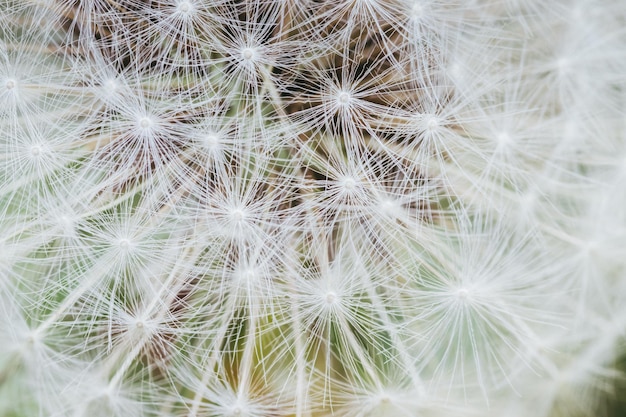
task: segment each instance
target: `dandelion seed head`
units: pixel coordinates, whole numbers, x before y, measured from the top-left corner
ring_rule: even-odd
[[[464,304],[470,301],[471,295],[470,291],[466,288],[460,288],[456,290],[456,294],[455,294],[457,299],[460,303]]]
[[[63,226],[70,226],[74,224],[73,220],[69,218],[70,217],[66,215],[62,215],[58,217],[59,223],[60,224]]]
[[[396,217],[401,209],[401,204],[396,200],[389,198],[383,198],[378,204],[378,208],[380,212],[387,216],[392,217]]]
[[[338,185],[342,191],[348,194],[351,194],[357,191],[360,185],[361,185],[359,180],[358,179],[351,176],[344,176],[338,181]]]
[[[246,267],[242,269],[237,274],[241,281],[246,282],[253,282],[257,280],[259,276],[259,272],[256,268],[252,267]]]
[[[20,339],[18,339],[18,343],[16,347],[21,354],[27,354],[31,353],[35,349],[42,344],[43,340],[43,334],[37,329],[29,329],[24,333],[22,334]]]
[[[0,94],[8,105],[1,106],[0,291],[0,341],[1,358],[8,350],[22,361],[0,360],[0,379],[14,386],[0,391],[3,400],[21,391],[17,406],[0,400],[0,415],[128,415],[321,416],[510,415],[533,415],[535,404],[554,404],[553,393],[527,392],[544,375],[559,375],[563,368],[601,355],[608,372],[617,356],[594,346],[612,309],[601,304],[620,297],[624,220],[620,185],[626,176],[623,148],[623,13],[620,1],[563,3],[526,0],[489,1],[385,0],[305,1],[115,1],[9,0],[0,19]],[[575,379],[582,391],[595,382],[582,374]],[[551,335],[545,348],[533,345]],[[51,398],[62,391],[72,400]],[[622,318],[608,318],[623,330]]]
[[[180,13],[180,14],[187,15],[191,14],[194,10],[194,6],[190,1],[184,0],[182,1],[181,1],[177,4],[176,11]]]
[[[17,85],[17,81],[14,79],[10,78],[6,80],[4,85],[7,91],[8,90],[13,90]]]
[[[42,154],[43,150],[42,146],[38,145],[32,145],[30,148],[30,153],[33,157],[37,158],[38,157]]]
[[[105,79],[102,83],[102,88],[105,92],[108,96],[109,95],[113,94],[119,90],[120,86],[120,85],[119,81],[114,78],[107,78],[109,79]]]
[[[118,242],[118,247],[124,252],[129,252],[133,245],[131,240],[127,238],[120,238]]]
[[[535,207],[537,203],[538,197],[538,192],[533,189],[529,189],[524,192],[521,196],[520,207],[522,211],[527,213],[532,212]]]
[[[244,47],[241,51],[241,55],[244,60],[247,61],[254,61],[257,57],[257,53],[255,49],[250,47]]]
[[[206,149],[210,150],[211,151],[215,151],[219,149],[221,144],[221,141],[219,135],[215,133],[211,132],[203,136],[203,140],[202,142]]]
[[[569,58],[565,57],[559,57],[555,62],[555,67],[556,67],[559,74],[563,75],[567,74],[570,70],[571,66],[571,62]]]
[[[424,7],[419,1],[415,1],[411,6],[410,11],[410,15],[412,19],[416,20],[420,20],[424,15]]]
[[[511,144],[512,143],[512,139],[511,135],[507,132],[506,131],[502,131],[496,135],[496,139],[499,146],[501,146],[505,147]]]
[[[345,177],[341,182],[341,186],[348,190],[353,190],[356,186],[357,183],[356,180],[350,177]]]
[[[76,229],[77,221],[78,220],[76,216],[65,214],[61,214],[63,215],[58,216],[57,221],[62,231],[66,234],[70,234],[74,233]]]
[[[425,123],[426,129],[427,131],[432,132],[436,130],[441,126],[441,122],[436,116],[432,115],[427,115],[425,119]]]
[[[96,87],[94,92],[101,100],[110,104],[115,100],[121,98],[122,84],[117,78],[113,77],[108,77],[101,80],[98,86]]]
[[[23,339],[24,346],[27,350],[28,349],[32,348],[38,341],[39,340],[39,336],[36,331],[30,331]]]
[[[352,95],[348,92],[344,91],[340,91],[337,95],[337,101],[340,106],[346,106],[350,104],[352,100]]]
[[[154,125],[154,121],[149,117],[142,117],[138,119],[138,127],[143,130],[150,130]]]
[[[158,324],[153,320],[151,320],[143,315],[140,315],[135,317],[130,317],[126,325],[129,337],[133,340],[144,340],[155,334]]]
[[[245,210],[242,208],[237,207],[232,210],[230,214],[230,218],[236,223],[240,223],[246,220],[247,215]]]
[[[333,291],[328,291],[325,295],[324,299],[325,301],[328,305],[332,305],[338,302],[338,298],[337,294]]]

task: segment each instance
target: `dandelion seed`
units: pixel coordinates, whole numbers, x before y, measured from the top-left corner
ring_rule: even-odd
[[[220,140],[218,135],[213,133],[208,133],[210,134],[205,135],[203,139],[204,144],[209,150],[214,151],[220,148]]]
[[[330,305],[335,304],[333,303],[337,302],[337,296],[335,293],[331,291],[326,294],[325,299],[326,303]]]
[[[341,91],[337,96],[337,100],[339,104],[339,105],[344,106],[349,104],[351,100],[351,95],[347,92]]]
[[[138,124],[141,129],[145,130],[149,130],[154,124],[152,120],[148,117],[143,117],[138,120]]]
[[[416,20],[420,20],[423,17],[424,13],[424,6],[417,1],[412,4],[411,9],[411,17]]]
[[[236,222],[238,223],[244,221],[246,217],[246,214],[244,210],[239,208],[237,208],[233,210],[231,214],[231,218]]]
[[[128,251],[131,247],[131,242],[129,239],[123,238],[119,240],[118,244],[121,250],[122,249],[124,251]]]
[[[440,127],[440,122],[437,117],[430,115],[425,117],[425,123],[426,129],[427,131],[432,132],[436,130]]]
[[[245,61],[252,61],[256,57],[256,53],[254,49],[252,48],[247,47],[243,49],[242,48],[241,55]]]
[[[34,158],[39,157],[42,153],[43,151],[41,146],[37,145],[33,145],[30,149],[30,153]]]
[[[187,1],[180,1],[177,5],[177,11],[183,14],[188,14],[192,12],[194,7],[191,2]]]

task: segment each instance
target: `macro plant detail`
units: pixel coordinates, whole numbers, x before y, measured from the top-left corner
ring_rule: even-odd
[[[579,417],[611,415],[610,400],[624,398],[626,305],[626,7],[621,0],[333,0],[0,0],[0,416],[352,417]]]

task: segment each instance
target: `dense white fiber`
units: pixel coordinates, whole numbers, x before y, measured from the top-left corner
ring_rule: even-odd
[[[0,416],[18,417],[602,417],[609,399],[620,397],[626,353],[626,2],[613,0],[0,0]]]

